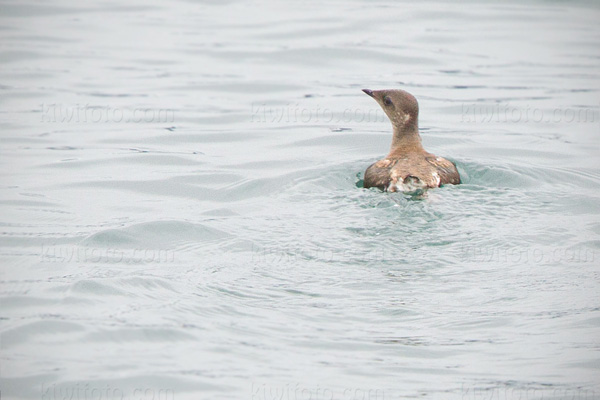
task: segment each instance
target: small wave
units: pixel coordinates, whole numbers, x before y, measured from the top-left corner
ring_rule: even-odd
[[[92,247],[123,247],[130,248],[133,246],[137,246],[161,248],[179,244],[183,241],[190,242],[201,242],[221,240],[230,236],[223,231],[200,224],[181,221],[154,221],[152,222],[142,223],[123,228],[104,230],[91,235],[82,241],[81,245]]]

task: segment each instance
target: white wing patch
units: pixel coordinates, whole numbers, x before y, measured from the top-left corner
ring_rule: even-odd
[[[436,181],[436,186],[440,186],[441,179],[438,173],[436,172],[435,171],[432,175],[433,177]]]

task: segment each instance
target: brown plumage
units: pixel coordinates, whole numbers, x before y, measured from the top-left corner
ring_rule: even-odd
[[[362,90],[377,101],[391,121],[393,128],[393,138],[390,152],[387,157],[371,165],[365,172],[364,183],[364,188],[377,187],[383,190],[410,192],[432,188],[447,184],[460,184],[460,177],[455,165],[450,161],[427,152],[422,146],[418,128],[418,101],[409,93],[402,90],[380,90],[374,91],[367,89]]]

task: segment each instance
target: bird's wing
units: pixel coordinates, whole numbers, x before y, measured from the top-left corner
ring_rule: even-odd
[[[436,167],[438,173],[440,178],[440,185],[447,184],[460,184],[460,177],[455,165],[455,164],[448,160],[441,157],[431,156],[430,157],[426,157],[426,161],[432,165]]]
[[[388,186],[390,182],[391,178],[390,173],[391,168],[397,163],[397,160],[384,159],[375,163],[368,167],[365,173],[363,186],[365,188],[376,187],[380,189],[385,190]]]

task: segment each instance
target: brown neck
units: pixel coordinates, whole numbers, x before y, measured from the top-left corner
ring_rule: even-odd
[[[425,151],[421,143],[421,139],[418,131],[418,127],[414,126],[409,129],[405,129],[408,127],[403,127],[402,130],[395,126],[394,127],[393,138],[389,155],[396,155],[396,156],[414,152],[423,152]]]

